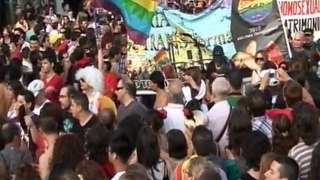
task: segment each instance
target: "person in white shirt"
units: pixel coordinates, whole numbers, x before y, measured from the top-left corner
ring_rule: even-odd
[[[118,130],[114,134],[111,139],[109,143],[108,154],[109,162],[113,165],[116,172],[115,176],[111,179],[114,180],[119,180],[124,173],[125,173],[128,166],[128,161],[130,157],[134,150],[134,146],[131,145],[130,140],[124,133]]]
[[[181,81],[180,80],[176,80],[169,83],[169,91],[168,93],[169,101],[168,105],[163,108],[167,113],[167,117],[164,121],[164,124],[163,129],[166,133],[173,129],[177,129],[182,131],[183,133],[185,129],[185,127],[184,122],[186,118],[183,111],[184,107],[183,102],[183,96],[182,89],[183,85]]]
[[[212,95],[213,100],[215,103],[213,107],[211,108],[207,114],[209,122],[208,124],[208,128],[212,131],[213,135],[213,136],[219,145],[220,149],[223,150],[228,144],[227,122],[231,109],[231,107],[228,102],[227,99],[230,89],[230,85],[228,81],[223,77],[217,77],[212,84]]]
[[[39,80],[34,80],[29,84],[27,89],[33,93],[35,98],[35,106],[33,112],[35,115],[39,116],[41,110],[45,104],[51,102],[46,98],[45,91],[45,85],[43,81]]]

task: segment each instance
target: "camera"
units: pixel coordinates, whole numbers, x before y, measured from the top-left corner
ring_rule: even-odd
[[[260,77],[263,78],[265,74],[268,74],[269,78],[269,86],[277,86],[280,82],[278,78],[276,69],[266,69],[268,70],[264,70],[260,73]]]

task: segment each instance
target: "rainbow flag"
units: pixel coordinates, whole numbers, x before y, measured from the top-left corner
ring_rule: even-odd
[[[137,43],[142,44],[144,43],[149,34],[151,27],[152,20],[156,11],[156,4],[157,6],[156,0],[95,0],[95,6],[97,7],[106,9],[111,11],[116,9],[120,13],[121,13],[125,20],[128,34],[130,39]]]
[[[167,52],[163,49],[159,51],[154,57],[155,58],[153,58],[155,63],[158,63],[167,59],[168,57],[167,56]]]

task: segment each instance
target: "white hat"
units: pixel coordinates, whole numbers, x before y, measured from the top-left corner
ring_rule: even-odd
[[[45,88],[45,85],[43,81],[41,80],[35,80],[33,81],[29,84],[27,89],[33,93],[35,97],[39,94],[39,92]]]

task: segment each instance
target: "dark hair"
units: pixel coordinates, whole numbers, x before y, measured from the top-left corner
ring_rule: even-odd
[[[72,54],[73,54],[76,61],[78,61],[84,58],[85,51],[84,50],[82,47],[77,47]]]
[[[189,101],[188,101],[185,107],[187,109],[188,109],[189,112],[192,112],[197,110],[201,111],[201,102],[199,100],[193,99]]]
[[[259,164],[263,155],[271,150],[271,146],[268,137],[261,132],[259,131],[251,131],[243,140],[243,141],[241,145],[241,156],[245,159],[249,166],[255,170],[259,170],[260,166]]]
[[[26,163],[21,163],[17,170],[17,172],[15,174],[15,179],[18,180],[27,180],[25,179],[39,180],[41,179],[38,173],[30,164]]]
[[[58,130],[63,131],[63,122],[64,118],[63,115],[63,111],[60,105],[55,103],[45,103],[40,112],[40,118],[52,117],[55,121],[57,124],[57,126]]]
[[[194,147],[194,149],[197,155],[202,156],[215,155],[218,153],[217,150],[216,144],[214,144],[214,141],[212,132],[204,126],[197,126],[194,130],[192,136],[192,143]]]
[[[162,73],[163,72],[158,71],[154,71],[150,76],[150,80],[157,85],[158,88],[163,89],[165,88],[165,79]]]
[[[106,180],[109,178],[107,178],[105,173],[102,167],[103,166],[101,166],[95,162],[90,160],[83,160],[78,166],[76,169],[77,174],[79,174],[83,179],[88,180]]]
[[[127,164],[127,162],[129,159],[131,155],[134,150],[134,146],[135,145],[131,144],[130,139],[120,130],[116,130],[118,131],[115,131],[111,138],[109,142],[109,149],[111,153],[115,153],[119,159],[122,163]]]
[[[31,36],[29,41],[37,41],[38,43],[38,37],[35,35],[33,35]]]
[[[144,116],[144,121],[147,125],[151,126],[151,127],[155,132],[159,132],[162,127],[163,127],[164,123],[164,119],[162,119],[159,111],[153,109],[149,109],[151,110],[148,110]]]
[[[8,70],[7,73],[9,76],[9,81],[14,81],[12,80],[19,81],[22,75],[22,61],[20,60],[14,59],[13,58],[8,66]]]
[[[118,125],[118,129],[125,133],[130,140],[130,143],[134,145],[135,147],[137,140],[137,136],[140,130],[143,126],[143,123],[140,116],[136,114],[133,114],[120,121]]]
[[[236,106],[234,109],[233,108],[229,117],[228,124],[229,147],[231,149],[235,152],[236,155],[240,155],[240,151],[241,145],[246,135],[252,131],[252,126],[251,119],[252,119],[249,113],[243,109]]]
[[[13,141],[16,136],[20,136],[20,134],[21,132],[19,127],[14,123],[7,123],[3,125],[1,130],[1,134],[5,144],[7,144],[13,142]]]
[[[255,55],[256,57],[258,54],[262,54],[262,55],[264,59],[264,61],[265,61],[269,60],[267,52],[264,50],[258,50]]]
[[[23,59],[24,58],[28,58],[30,54],[30,48],[29,47],[25,47],[21,50],[22,54]]]
[[[37,66],[38,62],[41,58],[39,51],[31,51],[30,54],[29,58],[33,66]]]
[[[198,179],[199,180],[222,180],[221,176],[220,175],[216,170],[217,169],[208,168],[210,169],[205,169],[200,175]]]
[[[301,86],[296,82],[292,80],[290,80],[286,82],[283,88],[283,93],[284,99],[287,105],[287,106],[292,108],[292,106],[296,103],[300,101],[302,101],[302,94],[303,90]]]
[[[297,144],[299,139],[296,131],[289,119],[285,115],[281,115],[274,119],[272,123],[273,131],[274,132],[272,141],[273,151],[274,152],[281,155],[287,155],[290,149]]]
[[[107,158],[106,150],[108,147],[109,142],[109,138],[111,134],[107,128],[99,123],[98,123],[88,130],[86,135],[85,142],[85,148],[88,156],[90,160],[93,160],[101,165],[105,165]]]
[[[230,84],[232,88],[236,90],[240,90],[242,86],[243,81],[242,77],[242,73],[241,75],[240,71],[232,71],[226,75],[228,76],[226,77]]]
[[[31,103],[31,105],[30,109],[33,110],[35,105],[35,97],[33,93],[31,91],[27,90],[22,90],[24,91],[20,91],[18,95],[19,95],[23,96],[26,103]]]
[[[67,95],[70,99],[72,96],[72,95],[78,92],[73,85],[66,85],[61,88],[66,88],[67,90]]]
[[[88,111],[89,111],[89,101],[87,95],[81,92],[78,92],[74,94],[71,97],[71,98],[74,102],[76,105],[80,106],[83,110]]]
[[[180,160],[185,158],[188,154],[188,146],[187,141],[183,132],[177,129],[171,129],[166,135],[168,143],[168,152],[170,157],[173,158]]]
[[[47,51],[43,53],[42,54],[42,61],[47,60],[48,60],[48,61],[50,64],[54,64],[54,66],[57,62],[57,57],[54,51]]]
[[[76,174],[75,170],[69,167],[62,164],[59,164],[55,166],[53,170],[52,169],[48,178],[50,180],[81,180],[78,175],[79,174]]]
[[[46,134],[58,134],[58,126],[56,120],[52,117],[44,117],[46,118],[41,118],[39,122],[39,129],[40,129]]]
[[[110,48],[109,52],[109,56],[110,58],[114,58],[115,56],[120,54],[121,50],[120,46],[116,45],[114,45]]]
[[[52,158],[50,164],[50,169],[53,169],[56,165],[63,164],[74,169],[75,169],[80,162],[85,158],[84,152],[83,145],[81,141],[77,136],[69,134],[58,137],[58,138],[55,143],[54,150],[53,148]]]
[[[319,180],[320,178],[319,167],[320,169],[320,143],[318,143],[316,147],[314,149],[312,154],[311,167],[310,173],[309,175],[309,179],[312,180]]]
[[[288,74],[292,79],[299,83],[301,87],[304,87],[307,80],[306,77],[306,73],[303,71],[295,70],[291,70],[293,71],[289,71]]]
[[[257,89],[255,89],[246,97],[248,97],[248,101],[249,109],[250,113],[255,117],[264,116],[266,112],[267,106],[267,105],[264,93],[261,91]]]
[[[293,122],[294,124],[297,129],[298,134],[305,144],[309,146],[315,143],[319,138],[319,113],[317,109],[308,104],[301,102],[294,105],[293,110]]]
[[[101,124],[105,126],[108,130],[114,130],[115,128],[116,119],[116,115],[114,110],[109,108],[103,108],[103,109],[99,111],[98,115],[98,119]],[[107,116],[103,116],[104,113],[107,113]]]
[[[24,89],[24,88],[20,81],[16,80],[12,80],[14,81],[9,81],[8,84],[9,88],[10,86],[12,90],[15,97],[15,100],[21,91],[22,92]]]
[[[140,131],[138,135],[137,142],[137,147],[136,149],[138,162],[140,163],[148,169],[152,171],[151,172],[152,177],[154,177],[154,171],[152,170],[160,171],[160,169],[157,169],[157,164],[159,163],[160,157],[160,149],[157,134],[151,129],[147,127],[143,127]]]
[[[295,160],[287,156],[280,156],[276,158],[275,159],[274,161],[280,164],[280,170],[279,168],[280,174],[280,178],[285,178],[289,180],[295,180],[299,179],[299,166]]]

